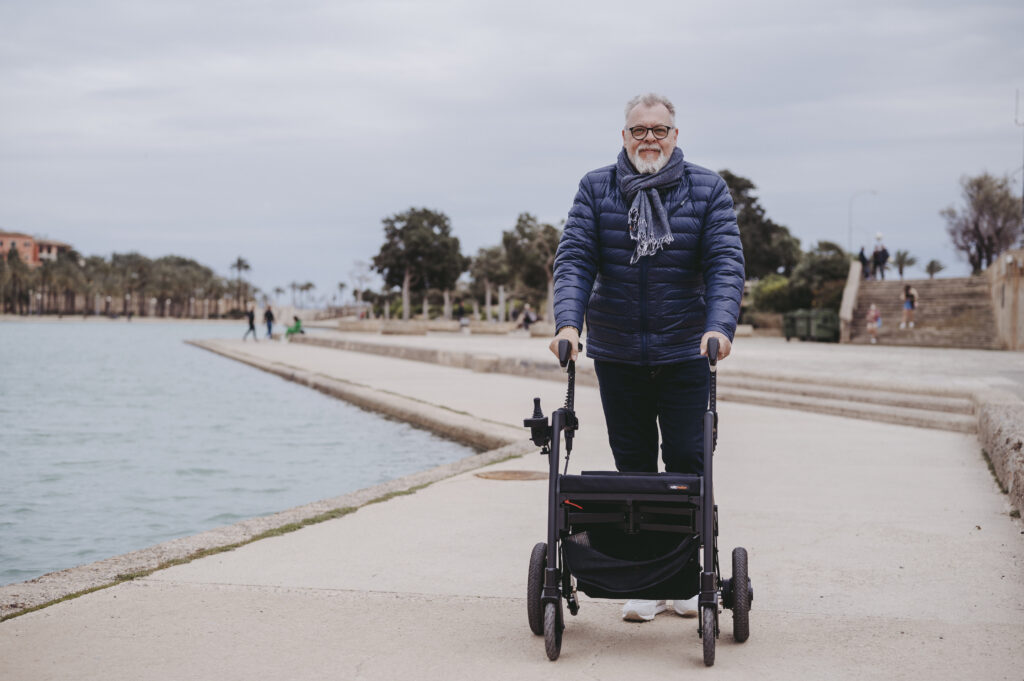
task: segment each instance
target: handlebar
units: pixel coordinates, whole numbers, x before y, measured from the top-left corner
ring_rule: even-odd
[[[712,371],[714,371],[718,360],[719,348],[719,339],[713,337],[708,339],[707,350],[707,356]]]
[[[571,345],[569,340],[561,339],[558,345],[558,353],[559,363],[562,368],[568,367],[567,366],[571,356]]]

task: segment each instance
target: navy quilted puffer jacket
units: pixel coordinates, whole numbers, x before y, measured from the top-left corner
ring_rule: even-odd
[[[658,365],[699,358],[700,337],[707,331],[718,331],[733,339],[744,283],[744,259],[731,196],[724,180],[714,172],[685,161],[684,179],[678,186],[661,191],[674,240],[653,256],[641,257],[635,265],[628,264],[636,244],[629,236],[627,222],[628,207],[617,185],[615,165],[593,170],[583,178],[566,223],[554,263],[555,314],[556,330],[569,325],[581,330],[585,316],[587,323],[587,355],[592,358],[638,365]]]

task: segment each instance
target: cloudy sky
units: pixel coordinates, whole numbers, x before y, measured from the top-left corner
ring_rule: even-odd
[[[1020,190],[1024,129],[1014,125],[1016,88],[1024,89],[1024,6],[1019,2],[844,2],[553,2],[273,0],[121,0],[3,0],[0,4],[0,227],[68,241],[86,255],[137,250],[152,257],[168,254],[191,256],[225,275],[239,254],[252,263],[252,281],[266,289],[309,280],[326,293],[377,252],[382,239],[381,217],[421,205],[448,213],[466,254],[494,244],[524,210],[553,223],[565,217],[581,175],[613,161],[620,147],[623,103],[638,92],[659,91],[676,102],[680,146],[691,162],[751,178],[770,218],[789,227],[807,248],[822,238],[847,244],[851,210],[854,249],[883,231],[887,246],[947,264],[946,276],[968,271],[949,245],[939,210],[959,201],[959,177],[976,173],[1010,174]]]

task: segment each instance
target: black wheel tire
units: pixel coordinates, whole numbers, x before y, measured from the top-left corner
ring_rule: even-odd
[[[562,639],[562,631],[564,628],[562,613],[561,600],[556,603],[546,603],[544,609],[544,628],[545,650],[549,660],[554,661],[559,657]]]
[[[734,639],[740,643],[745,642],[749,636],[749,612],[751,604],[749,589],[748,558],[746,550],[740,546],[733,550],[732,559],[733,615],[733,625]]]
[[[534,546],[531,554],[529,567],[527,589],[527,606],[529,626],[534,634],[540,636],[544,634],[544,605],[541,600],[546,562],[547,547],[546,543],[542,542]]]
[[[715,628],[716,620],[714,608],[709,607],[705,607],[701,609],[703,637],[702,635],[704,664],[709,667],[714,665],[715,658]]]

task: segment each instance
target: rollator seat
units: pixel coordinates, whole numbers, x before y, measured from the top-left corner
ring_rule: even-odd
[[[688,474],[666,473],[620,473],[613,471],[585,471],[580,475],[561,475],[559,487],[562,493],[665,494],[694,495],[699,494],[701,489],[701,476]]]

